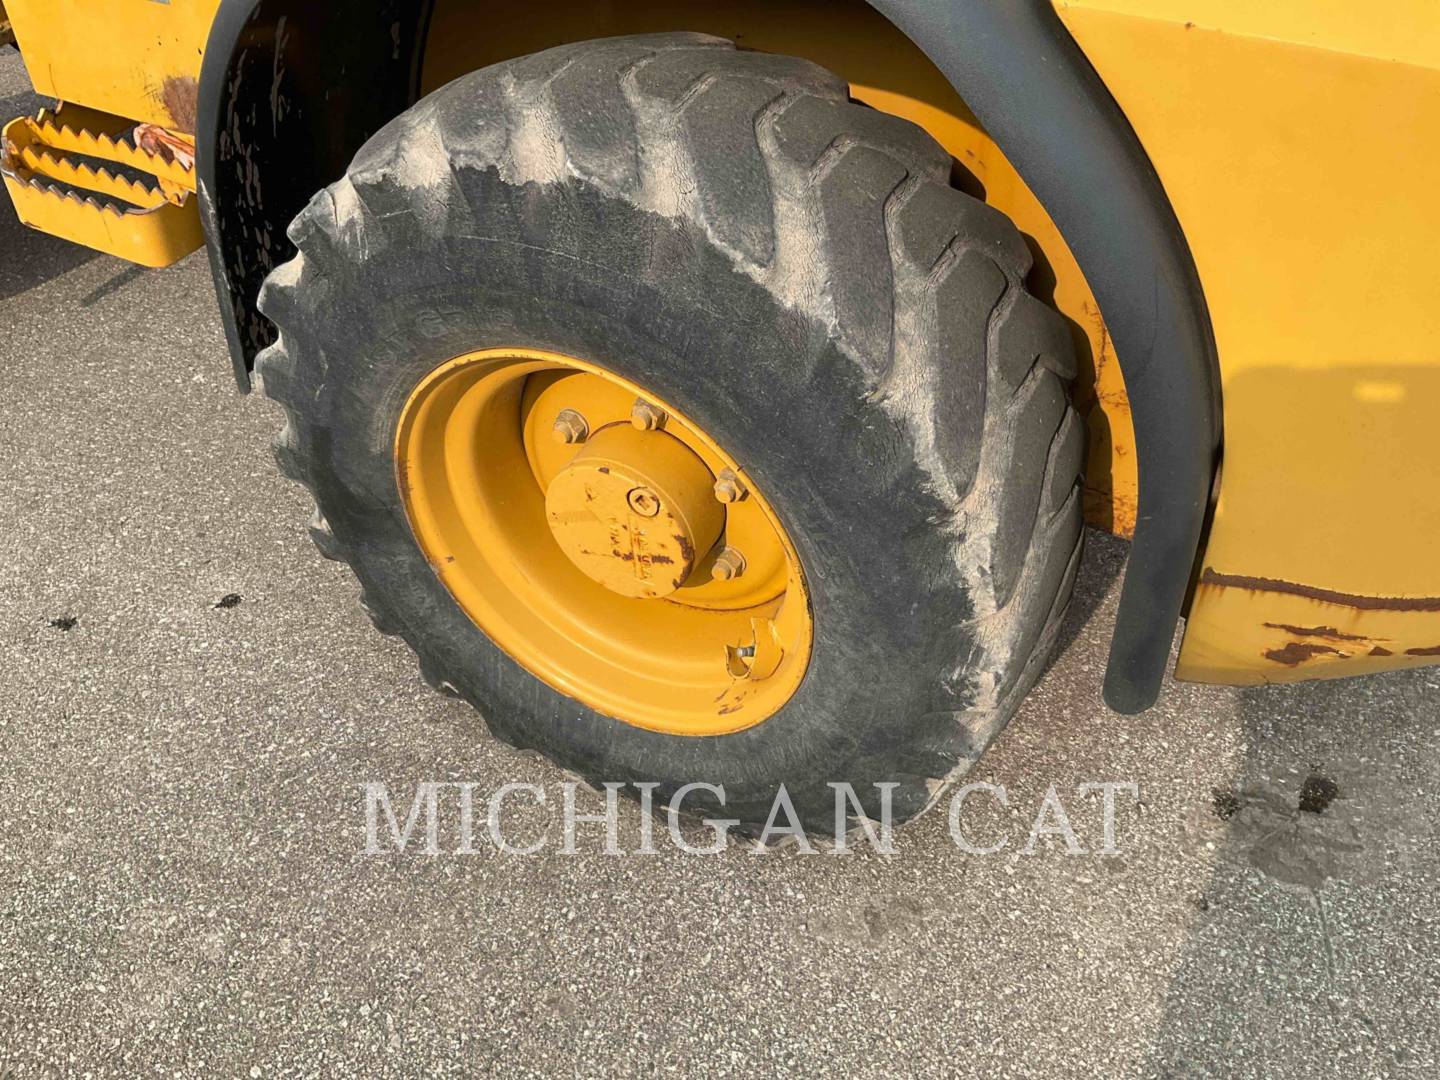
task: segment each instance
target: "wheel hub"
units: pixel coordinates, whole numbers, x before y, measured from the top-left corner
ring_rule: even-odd
[[[737,461],[698,425],[634,383],[583,359],[523,348],[496,348],[458,356],[427,374],[404,405],[396,433],[396,481],[416,543],[453,599],[499,648],[553,688],[613,718],[668,735],[708,736],[740,731],[768,719],[797,691],[809,662],[813,636],[807,589],[796,548],[760,488]]]
[[[546,512],[551,531],[564,554],[591,579],[623,596],[652,600],[668,596],[682,587],[719,538],[725,522],[724,506],[713,497],[715,478],[703,461],[679,440],[662,431],[642,431],[629,424],[613,424],[596,433],[552,481],[546,493]]]

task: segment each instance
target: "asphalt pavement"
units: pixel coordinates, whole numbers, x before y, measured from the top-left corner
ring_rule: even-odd
[[[1099,692],[1126,545],[1092,535],[1061,656],[974,776],[1007,790],[1008,810],[983,791],[967,802],[967,840],[1007,845],[993,856],[962,851],[942,807],[897,836],[896,853],[687,855],[664,841],[656,855],[606,856],[599,825],[581,825],[577,855],[559,852],[559,817],[541,808],[517,811],[514,836],[549,841],[537,855],[454,854],[452,801],[441,816],[445,853],[366,855],[366,783],[385,783],[403,817],[418,783],[536,784],[559,801],[565,776],[541,759],[497,745],[468,706],[427,690],[406,647],[373,632],[346,568],[320,560],[307,537],[308,499],[275,472],[269,448],[279,409],[235,393],[204,255],[149,272],[26,230],[0,207],[0,1077],[552,1074],[1415,1077],[1440,1075],[1440,852],[1440,676],[1435,669],[1340,682],[1247,690],[1168,684],[1160,707],[1133,719],[1108,713]],[[0,54],[0,116],[34,107],[17,57]],[[1052,784],[1084,854],[1070,854],[1052,811],[1031,855],[1023,851]],[[1081,783],[1135,783],[1115,799],[1115,855],[1103,856],[1103,799]],[[622,847],[635,848],[640,814],[627,802],[619,812]]]

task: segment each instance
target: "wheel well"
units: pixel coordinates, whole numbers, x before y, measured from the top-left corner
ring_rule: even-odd
[[[274,332],[254,307],[261,280],[291,252],[284,228],[315,191],[338,177],[365,139],[427,90],[476,67],[572,40],[660,30],[701,30],[732,38],[742,46],[806,56],[850,80],[857,98],[921,123],[964,165],[958,181],[1013,217],[1039,257],[1032,286],[1071,318],[1083,362],[1079,403],[1091,422],[1090,520],[1122,532],[1139,522],[1106,690],[1109,701],[1128,712],[1147,706],[1156,696],[1198,545],[1220,436],[1213,338],[1197,274],[1175,216],[1134,133],[1046,0],[999,6],[985,0],[653,0],[597,5],[589,0],[553,0],[538,12],[532,0],[434,0],[429,4],[369,0],[337,9],[291,0],[223,0],[203,58],[199,115],[201,208],[237,380],[248,390],[250,368]],[[1114,472],[1115,445],[1128,443],[1132,408],[1139,477]]]
[[[1080,359],[1075,401],[1089,428],[1084,508],[1090,525],[1128,537],[1133,534],[1138,496],[1137,468],[1126,388],[1098,305],[1059,229],[950,82],[925,52],[869,0],[628,0],[623,4],[596,4],[588,0],[560,0],[547,4],[543,18],[536,18],[529,0],[493,0],[481,6],[466,0],[435,0],[421,68],[421,91],[427,93],[470,71],[572,41],[652,32],[697,31],[733,39],[743,48],[806,58],[848,80],[858,100],[918,123],[947,148],[958,163],[956,185],[1007,214],[1025,235],[1037,260],[1029,287],[1067,316]]]
[[[1068,317],[1080,360],[1075,399],[1089,430],[1085,496],[1087,520],[1095,526],[1127,537],[1133,533],[1137,495],[1136,464],[1125,385],[1099,307],[1058,228],[946,78],[922,50],[867,0],[632,0],[622,5],[598,5],[588,0],[555,0],[538,19],[528,0],[492,0],[480,6],[467,0],[435,0],[426,24],[416,35],[415,92],[424,95],[471,71],[574,40],[680,30],[713,33],[759,51],[802,56],[848,79],[857,99],[924,126],[957,159],[956,184],[1006,213],[1025,235],[1037,260],[1029,286]],[[248,286],[237,295],[247,371],[269,331],[244,304]],[[341,145],[316,145],[333,178],[349,159]],[[257,286],[263,259],[237,267],[237,276]],[[287,192],[287,201],[302,200],[309,195],[304,190]],[[235,249],[229,262],[241,264],[248,252]],[[284,249],[283,239],[272,226],[268,231]]]

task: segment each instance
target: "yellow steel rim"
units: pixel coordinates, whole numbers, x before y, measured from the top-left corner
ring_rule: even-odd
[[[741,465],[694,423],[656,396],[594,363],[550,352],[506,347],[469,353],[439,366],[416,387],[403,408],[395,443],[397,482],[413,534],[439,578],[471,620],[514,660],[552,687],[615,719],[668,735],[703,736],[738,732],[767,720],[793,696],[807,669],[813,640],[812,618],[799,556],[776,513]]]

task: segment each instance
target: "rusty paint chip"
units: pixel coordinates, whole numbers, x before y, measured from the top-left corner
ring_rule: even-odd
[[[1440,611],[1440,597],[1397,597],[1351,594],[1277,579],[1220,573],[1207,567],[1199,579],[1202,585],[1295,595],[1325,603],[1362,610],[1419,611]]]
[[[1298,637],[1317,637],[1345,641],[1365,641],[1372,640],[1363,636],[1344,633],[1333,627],[1324,626],[1310,627],[1304,627],[1286,624],[1266,622],[1262,625],[1268,628],[1281,630]]]
[[[172,76],[165,79],[159,95],[160,102],[172,119],[174,130],[194,136],[196,130],[196,125],[198,94],[198,82],[193,76]]]
[[[142,123],[135,126],[132,137],[138,147],[168,163],[177,163],[185,169],[193,169],[195,164],[195,146],[192,138],[177,135],[155,124]]]
[[[1330,646],[1303,642],[1290,642],[1282,648],[1267,650],[1263,655],[1268,659],[1286,666],[1295,667],[1320,655],[1329,654],[1343,657],[1346,655],[1339,650]]]

